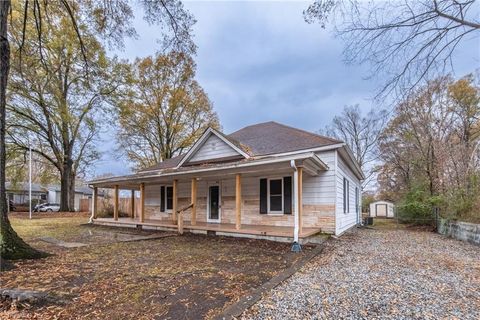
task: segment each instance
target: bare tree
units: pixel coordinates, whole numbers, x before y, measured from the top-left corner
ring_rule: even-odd
[[[398,96],[409,93],[418,83],[455,71],[452,58],[457,48],[462,42],[479,36],[480,26],[478,2],[471,0],[427,0],[423,1],[413,0],[398,1],[396,0],[367,2],[351,0],[317,0],[303,12],[308,23],[319,22],[324,29],[328,22],[335,24],[335,33],[345,41],[344,57],[347,63],[367,63],[371,65],[371,77],[382,75],[388,79],[376,97],[382,97],[394,91]]]
[[[326,135],[332,136],[345,142],[351,149],[359,165],[364,172],[366,177],[363,183],[363,187],[367,186],[374,176],[375,172],[374,166],[378,158],[378,140],[380,135],[387,120],[388,114],[385,110],[376,111],[373,109],[363,116],[358,105],[353,106],[345,106],[341,115],[334,117],[331,125],[327,127],[325,131]]]

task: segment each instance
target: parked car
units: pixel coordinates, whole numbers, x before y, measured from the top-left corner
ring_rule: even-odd
[[[44,203],[46,204],[42,204],[39,208],[38,206],[38,212],[57,212],[60,210],[60,206],[59,204],[49,203]]]
[[[33,212],[39,212],[41,207],[46,206],[44,205],[48,205],[48,203],[40,203],[34,206],[36,207],[33,208]]]

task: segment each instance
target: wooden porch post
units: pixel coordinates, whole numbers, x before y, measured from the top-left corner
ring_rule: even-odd
[[[191,202],[192,206],[191,211],[191,224],[192,226],[196,225],[196,208],[197,188],[197,180],[196,178],[192,178],[191,183]]]
[[[302,167],[298,167],[298,205],[299,233],[300,237],[302,233],[302,229],[303,221],[302,223],[303,205],[303,200],[302,196],[303,192],[303,169]]]
[[[134,219],[135,217],[135,190],[131,190],[131,218]]]
[[[173,187],[172,212],[172,219],[174,223],[177,223],[177,209],[178,211],[177,204],[177,197],[178,189],[177,191],[178,185],[178,181],[179,180],[175,179],[173,181]]]
[[[144,183],[141,183],[140,186],[140,222],[142,222],[143,223],[145,219],[145,204],[144,206],[145,200],[145,187]]]
[[[114,220],[116,221],[118,220],[119,212],[119,187],[120,186],[116,185],[114,187]]]
[[[98,198],[98,189],[99,188],[95,187],[93,189],[93,197],[92,208],[93,218],[95,219],[97,218]]]
[[[241,185],[241,176],[240,174],[236,174],[236,197],[235,195],[236,201],[236,229],[239,230],[240,230],[241,226],[241,208],[242,204]]]

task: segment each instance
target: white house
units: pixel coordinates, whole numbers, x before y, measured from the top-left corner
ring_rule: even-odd
[[[393,202],[380,200],[381,201],[376,201],[371,203],[370,206],[370,211],[369,216],[372,217],[379,217],[392,218],[395,216],[394,211],[394,204]]]
[[[132,205],[131,218],[118,218],[118,204],[113,218],[97,218],[95,194],[92,216],[92,223],[99,224],[140,226],[164,229],[180,228],[193,232],[213,232],[217,234],[261,238],[288,241],[302,241],[319,232],[339,235],[360,222],[361,194],[361,182],[364,176],[351,152],[344,142],[273,122],[268,122],[249,126],[227,135],[212,128],[208,129],[186,153],[130,175],[94,180],[89,183],[95,188],[113,188],[118,199],[119,190],[132,190],[132,200],[140,201],[139,210]],[[140,199],[135,199],[135,190],[140,190]]]

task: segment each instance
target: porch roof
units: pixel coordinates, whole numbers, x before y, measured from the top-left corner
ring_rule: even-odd
[[[220,163],[210,163],[193,166],[186,166],[175,168],[169,168],[144,171],[133,174],[93,180],[89,182],[90,185],[100,187],[111,187],[118,185],[126,187],[141,183],[155,182],[159,182],[183,178],[216,176],[220,174],[224,175],[242,173],[247,173],[251,174],[260,173],[264,174],[269,171],[277,171],[291,168],[291,161],[294,161],[295,165],[299,167],[303,167],[306,173],[313,176],[317,175],[322,171],[328,170],[328,166],[313,152],[279,156],[263,157],[258,159],[252,158]]]

